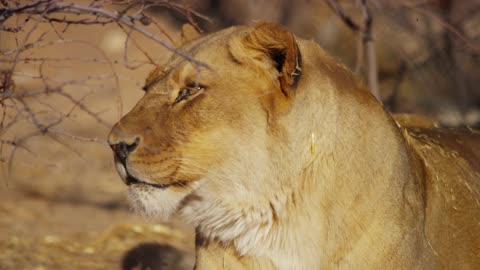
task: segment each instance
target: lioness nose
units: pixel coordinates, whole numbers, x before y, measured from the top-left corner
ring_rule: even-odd
[[[130,153],[136,149],[139,144],[140,140],[139,137],[135,138],[134,142],[130,144],[125,143],[127,142],[122,142],[122,141],[117,143],[111,144],[110,145],[115,154],[120,160],[123,163],[127,158],[129,153]]]
[[[121,163],[125,162],[129,154],[135,150],[138,146],[140,142],[140,137],[127,134],[118,124],[113,127],[108,139],[108,142],[111,148]]]

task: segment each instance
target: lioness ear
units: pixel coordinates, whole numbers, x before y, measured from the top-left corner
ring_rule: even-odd
[[[294,35],[290,32],[282,27],[271,23],[258,23],[250,33],[245,36],[241,42],[245,50],[246,57],[252,58],[258,62],[268,63],[269,68],[273,68],[274,74],[277,74],[281,89],[285,95],[290,96],[295,88],[296,85],[301,76],[301,55],[297,44]]]
[[[190,41],[197,39],[201,37],[201,33],[193,26],[190,24],[185,24],[182,26],[182,30],[180,36],[180,42],[179,46],[181,46]]]

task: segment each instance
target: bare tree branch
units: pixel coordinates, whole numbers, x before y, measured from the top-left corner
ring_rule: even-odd
[[[181,56],[195,64],[199,67],[208,68],[208,65],[195,59],[190,55],[178,49],[173,45],[148,31],[144,28],[134,23],[138,22],[143,25],[150,24],[151,20],[143,13],[143,9],[148,7],[159,6],[169,6],[178,10],[182,7],[168,1],[140,0],[125,1],[129,5],[121,12],[107,10],[101,4],[86,6],[68,2],[52,0],[37,0],[37,1],[15,7],[7,6],[0,9],[0,30],[7,31],[11,28],[4,25],[6,20],[15,14],[39,15],[45,22],[55,22],[68,25],[75,24],[87,25],[94,24],[99,24],[103,25],[111,23],[119,23],[124,25],[152,40],[160,44],[169,50]],[[92,18],[84,18],[75,20],[67,19],[65,16],[61,18],[53,17],[58,14],[90,15],[96,17]],[[132,15],[127,15],[128,10],[137,5],[144,7],[140,11]],[[198,13],[194,12],[189,9],[188,14],[193,14],[200,17]],[[17,27],[18,32],[22,27]]]
[[[360,4],[363,16],[363,24],[356,23],[343,9],[340,5],[337,0],[327,0],[330,7],[350,29],[359,35],[362,41],[363,47],[363,57],[364,55],[366,64],[367,80],[370,90],[379,102],[382,102],[378,82],[378,72],[376,52],[372,32],[373,18],[370,10],[368,7],[366,0],[360,0]],[[360,61],[356,61],[358,66]]]
[[[375,97],[376,97],[378,101],[382,102],[380,94],[378,79],[378,72],[376,52],[375,45],[373,38],[372,32],[373,18],[369,8],[368,8],[366,0],[361,0],[361,6],[363,17],[363,23],[364,27],[362,33],[366,61],[367,67],[367,79],[370,90]]]

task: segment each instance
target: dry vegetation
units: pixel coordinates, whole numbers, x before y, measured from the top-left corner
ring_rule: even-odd
[[[480,118],[479,70],[480,66],[480,4],[475,1],[394,1],[378,0],[356,1],[287,1],[283,0],[267,1],[214,0],[190,1],[121,0],[80,1],[40,0],[26,1],[0,0],[0,269],[142,269],[139,265],[150,265],[154,269],[161,269],[161,258],[189,267],[192,263],[192,231],[176,222],[166,224],[153,220],[147,221],[130,213],[124,198],[125,189],[113,169],[110,150],[105,140],[112,124],[138,100],[147,73],[172,53],[179,53],[202,68],[203,64],[177,49],[175,45],[181,23],[188,21],[200,29],[214,30],[233,23],[249,24],[253,18],[280,22],[302,37],[313,38],[367,80],[372,89],[378,89],[377,96],[393,111],[422,113],[449,125],[478,125]],[[180,249],[187,256],[177,260],[171,246]]]

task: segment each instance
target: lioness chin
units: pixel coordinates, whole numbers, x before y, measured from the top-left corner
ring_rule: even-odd
[[[176,212],[196,227],[196,270],[231,269],[480,269],[480,135],[475,132],[431,128],[427,125],[408,126],[407,120],[398,125],[353,74],[330,57],[314,42],[300,39],[279,26],[262,22],[254,27],[234,27],[189,41],[181,48],[209,67],[201,68],[179,56],[173,56],[163,69],[156,69],[147,80],[145,95],[132,110],[115,125],[109,137],[119,173],[128,187],[133,206],[146,214],[166,216]]]

